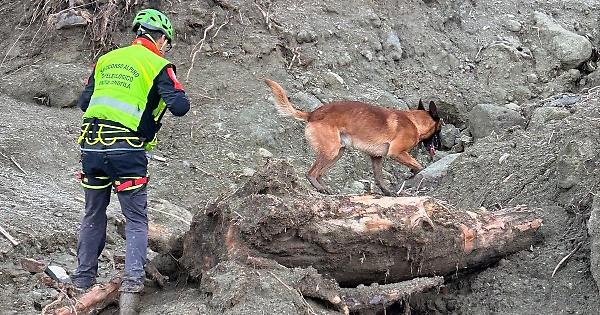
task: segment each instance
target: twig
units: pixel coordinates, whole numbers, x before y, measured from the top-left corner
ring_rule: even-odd
[[[221,29],[230,22],[230,17],[228,13],[226,16],[226,21],[220,25],[217,29],[215,33],[211,38],[213,41],[218,34]]]
[[[269,272],[270,276],[271,275],[279,282],[289,290],[291,291],[295,291],[294,289],[282,281],[280,278],[270,271]]]
[[[27,175],[27,173],[13,157],[10,157],[6,155],[0,151],[0,155],[1,155],[5,158],[9,160],[22,172],[26,175]]]
[[[406,182],[407,181],[403,181],[403,182],[400,188],[397,192],[396,194],[399,195],[403,190],[405,186]]]
[[[419,190],[424,179],[424,177],[422,177],[417,186],[415,190],[415,196],[417,196],[419,192]]]
[[[49,309],[60,303],[61,303],[62,299],[67,295],[63,292],[60,292],[60,293],[57,299],[44,307],[41,312],[42,315],[50,314],[49,312],[48,314],[48,309]]]
[[[293,55],[293,56],[287,68],[288,70],[291,69],[291,68],[293,64],[296,59],[298,60],[298,64],[300,65],[301,63],[299,49],[300,51],[300,46],[299,46],[292,49],[290,49]]]
[[[297,292],[302,300],[304,305],[307,307],[307,312],[308,310],[309,314],[316,314],[312,308],[308,303],[300,291],[291,287],[285,283],[278,277],[273,273],[269,271],[269,274],[272,276],[285,287],[289,290],[293,292]]]
[[[582,242],[580,242],[572,251],[560,260],[560,261],[554,269],[552,274],[551,277],[552,278],[553,278],[555,274],[564,262],[569,258],[582,246]]]
[[[209,31],[215,26],[216,13],[214,12],[213,11],[212,17],[212,21],[210,25],[204,30],[203,37],[192,49],[191,58],[192,58],[190,67],[187,72],[186,77],[186,82],[190,81],[189,80],[189,77],[191,72],[194,67],[196,56],[202,49],[203,46],[206,41],[207,36]],[[195,48],[198,47],[197,49]]]
[[[12,246],[17,246],[19,244],[5,229],[0,226],[0,233],[6,238],[14,245]]]

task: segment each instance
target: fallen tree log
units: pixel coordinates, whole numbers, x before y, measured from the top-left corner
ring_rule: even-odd
[[[109,305],[117,302],[119,297],[119,291],[122,275],[118,274],[108,283],[96,285],[91,289],[76,299],[75,300],[74,307],[69,306],[65,306],[54,311],[52,314],[59,315],[86,314],[94,313],[105,308]]]
[[[484,210],[468,211],[452,208],[431,197],[325,196],[303,188],[290,165],[284,162],[270,162],[232,195],[220,198],[197,212],[185,237],[181,261],[192,277],[197,277],[221,261],[232,259],[252,264],[258,261],[255,257],[270,258],[287,267],[302,267],[313,266],[319,273],[334,278],[343,286],[377,283],[388,283],[426,276],[446,275],[468,268],[476,268],[490,264],[509,254],[528,248],[540,238],[538,231],[542,221],[533,211],[524,206],[503,209],[492,212]]]

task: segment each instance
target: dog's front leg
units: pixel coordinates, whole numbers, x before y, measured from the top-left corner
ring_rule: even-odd
[[[400,152],[399,154],[391,155],[395,160],[404,165],[410,168],[413,174],[411,177],[415,176],[415,175],[423,169],[422,165],[407,152]]]
[[[379,156],[371,156],[371,159],[372,165],[375,181],[378,186],[382,191],[383,194],[387,196],[391,196],[393,195],[389,188],[384,185],[383,182],[382,169],[383,157]]]

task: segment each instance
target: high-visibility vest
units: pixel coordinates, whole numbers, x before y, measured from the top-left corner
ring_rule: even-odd
[[[95,67],[94,79],[95,87],[88,107],[82,118],[96,118],[116,122],[135,132],[137,130],[146,107],[149,93],[153,85],[154,79],[164,67],[171,64],[168,60],[154,53],[140,44],[135,44],[130,46],[114,50],[100,57]],[[157,107],[152,113],[155,122],[159,121],[167,106],[161,98]]]

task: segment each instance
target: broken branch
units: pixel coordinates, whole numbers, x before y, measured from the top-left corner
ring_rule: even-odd
[[[551,277],[552,278],[553,278],[555,274],[565,261],[571,257],[582,245],[581,241],[571,252],[561,259],[554,269],[552,274]]]
[[[0,226],[0,233],[10,242],[11,242],[13,246],[17,246],[19,244],[17,240],[10,235],[5,229]]]

